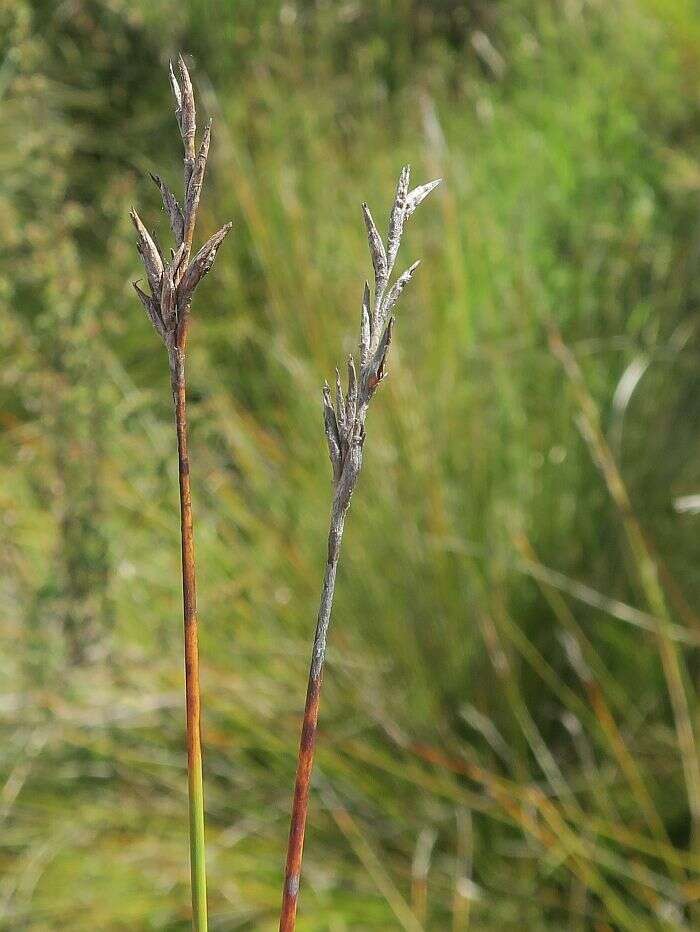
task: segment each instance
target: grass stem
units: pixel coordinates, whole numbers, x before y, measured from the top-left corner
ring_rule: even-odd
[[[170,64],[170,82],[176,106],[175,112],[183,144],[184,187],[182,205],[161,177],[150,175],[161,193],[164,209],[168,216],[175,244],[167,258],[134,209],[130,213],[137,232],[137,247],[145,268],[150,293],[143,291],[135,281],[134,287],[156,331],[162,338],[168,353],[177,433],[179,489],[180,494],[185,675],[192,919],[194,932],[207,932],[207,912],[200,686],[195,559],[187,427],[185,358],[192,297],[199,282],[210,271],[219,248],[232,226],[228,223],[207,240],[194,257],[190,258],[198,207],[209,153],[211,121],[206,125],[198,151],[195,146],[196,114],[193,87],[184,58],[178,56],[178,77]]]
[[[344,523],[344,514],[336,518],[335,511],[331,521],[328,544],[328,558],[326,564],[311,661],[302,727],[294,792],[288,848],[285,870],[283,897],[280,921],[280,932],[291,932],[295,926],[304,840],[316,739],[321,687],[325,660],[327,634],[331,615],[337,569]]]
[[[193,926],[196,932],[207,932],[207,916],[202,758],[200,717],[201,713],[195,559],[187,429],[186,390],[184,348],[178,347],[175,351],[175,364],[171,366],[178,448],[178,465],[181,519],[182,574],[186,708],[186,733],[188,768],[190,853]]]
[[[320,695],[338,563],[345,519],[361,468],[368,406],[379,384],[386,377],[386,362],[390,347],[394,323],[393,310],[403,290],[409,283],[419,264],[415,262],[389,286],[406,221],[440,181],[433,181],[409,191],[410,169],[406,165],[401,172],[390,217],[386,245],[380,235],[367,205],[362,205],[375,279],[373,302],[368,282],[364,287],[360,320],[359,369],[350,355],[347,365],[347,391],[344,396],[339,370],[336,370],[335,405],[327,382],[323,390],[324,426],[333,475],[333,496],[325,571],[314,639],[298,758],[279,928],[281,932],[291,932],[295,929],[301,867],[317,729]]]

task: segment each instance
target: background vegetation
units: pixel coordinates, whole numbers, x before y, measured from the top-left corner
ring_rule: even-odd
[[[189,52],[201,100],[216,122],[201,234],[232,218],[235,227],[197,305],[191,345],[191,438],[200,581],[212,929],[275,930],[300,715],[324,549],[330,478],[321,423],[320,385],[352,347],[368,262],[359,202],[387,211],[400,165],[410,160],[416,182],[441,174],[446,181],[409,230],[405,259],[425,258],[400,314],[390,376],[371,415],[365,466],[348,524],[332,633],[299,926],[301,930],[599,930],[691,927],[700,899],[700,853],[696,847],[644,556],[629,546],[630,512],[617,507],[580,415],[597,416],[657,565],[668,610],[667,639],[684,659],[690,718],[698,724],[700,518],[673,503],[699,491],[700,15],[691,0],[405,0],[372,2],[175,0],[5,0],[0,9],[0,927],[7,930],[187,930],[189,903],[176,483],[167,366],[129,282],[140,274],[127,207],[163,223],[151,169],[174,181],[181,157],[165,67],[176,50]],[[575,391],[547,341],[553,323],[578,359],[589,395]]]

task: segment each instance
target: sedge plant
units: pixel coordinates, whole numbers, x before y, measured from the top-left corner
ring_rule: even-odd
[[[326,562],[313,645],[295,782],[279,932],[292,932],[295,927],[303,848],[316,737],[322,679],[337,570],[346,515],[361,470],[366,418],[370,402],[381,381],[386,377],[386,362],[392,339],[395,305],[418,267],[419,261],[414,263],[390,285],[405,223],[425,198],[439,183],[439,179],[410,189],[410,169],[406,165],[401,172],[390,216],[386,246],[379,233],[367,204],[362,206],[374,272],[374,290],[365,282],[362,302],[359,347],[359,368],[350,354],[347,364],[347,390],[343,392],[340,375],[336,369],[335,404],[328,383],[323,388],[324,427],[333,474],[333,490]]]
[[[137,247],[145,268],[149,289],[148,294],[134,281],[134,287],[155,329],[167,348],[175,413],[180,496],[186,711],[190,851],[193,927],[197,932],[205,932],[207,925],[206,881],[204,839],[204,815],[200,711],[199,661],[195,561],[187,429],[186,394],[186,351],[192,299],[195,288],[212,267],[218,250],[231,227],[230,223],[222,227],[192,256],[193,236],[209,150],[211,121],[207,124],[199,148],[195,147],[196,117],[193,86],[182,55],[178,59],[178,77],[170,64],[170,80],[176,104],[176,115],[184,147],[184,186],[182,206],[161,177],[151,176],[160,191],[174,239],[174,247],[167,258],[163,255],[156,238],[149,233],[136,211],[132,209],[131,217],[137,232]]]

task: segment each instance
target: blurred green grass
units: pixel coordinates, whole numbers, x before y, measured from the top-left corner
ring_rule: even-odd
[[[406,234],[405,259],[425,259],[401,310],[390,376],[369,421],[365,468],[348,524],[332,631],[299,929],[644,929],[693,927],[700,879],[674,725],[643,588],[619,517],[577,426],[578,404],[547,344],[546,321],[554,320],[579,361],[659,570],[686,662],[691,716],[698,721],[698,518],[674,511],[674,499],[700,491],[698,336],[700,18],[693,4],[667,0],[365,3],[76,2],[15,2],[0,6],[0,417],[0,618],[0,929],[187,929],[188,893],[176,484],[166,362],[128,283],[139,273],[127,207],[163,223],[148,169],[176,178],[179,150],[165,70],[168,56],[181,48],[191,53],[202,109],[214,117],[214,140],[202,215],[202,236],[230,217],[235,226],[197,306],[191,346],[193,484],[200,580],[211,928],[274,930],[307,665],[322,566],[330,486],[320,415],[321,382],[353,347],[367,260],[359,203],[387,212],[399,166],[410,160],[417,182],[441,174],[446,181]],[[425,906],[420,851],[430,848]]]

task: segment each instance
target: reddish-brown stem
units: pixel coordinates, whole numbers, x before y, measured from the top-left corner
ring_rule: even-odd
[[[353,357],[348,358],[347,396],[343,395],[340,374],[336,369],[335,407],[327,382],[323,390],[324,427],[333,471],[334,491],[328,542],[328,553],[314,641],[297,767],[279,931],[293,932],[295,925],[302,859],[317,727],[320,693],[337,567],[345,519],[361,467],[367,409],[375,390],[386,374],[386,360],[392,337],[394,305],[417,267],[416,262],[385,292],[391,276],[405,221],[438,183],[432,182],[409,191],[409,169],[406,165],[401,173],[390,218],[387,246],[382,242],[366,203],[363,208],[375,276],[375,301],[372,309],[369,285],[365,282],[360,331],[360,369],[359,376]]]
[[[283,899],[280,923],[280,932],[290,932],[295,928],[295,924],[307,813],[316,734],[322,677],[318,679],[309,678],[299,752],[286,866]]]
[[[295,784],[280,922],[280,932],[293,932],[295,927],[304,841],[317,729],[320,696],[325,658],[327,635],[332,606],[336,574],[347,504],[343,501],[339,508],[337,498],[333,509],[328,545],[328,555],[314,641],[301,735]]]
[[[181,528],[188,773],[190,854],[192,889],[192,918],[194,932],[207,932],[207,907],[204,838],[204,813],[200,710],[199,658],[194,544],[186,411],[185,353],[192,294],[204,275],[210,271],[218,249],[231,227],[230,223],[211,236],[190,262],[192,242],[210,142],[211,120],[195,153],[196,110],[191,78],[181,54],[178,61],[179,80],[170,63],[170,80],[176,105],[176,114],[184,147],[184,197],[181,205],[160,176],[150,175],[160,190],[164,208],[169,217],[176,247],[168,260],[134,209],[131,215],[137,234],[137,245],[148,279],[150,294],[145,293],[135,281],[134,287],[156,331],[162,338],[168,350],[177,430]]]
[[[185,367],[184,362],[184,348],[177,346],[171,352],[171,371],[178,445],[178,464],[181,516],[182,573],[184,628],[184,643],[189,804],[190,814],[190,850],[192,890],[193,923],[197,932],[205,932],[207,926],[204,845],[204,828],[199,669],[198,630],[193,524],[187,432]]]

